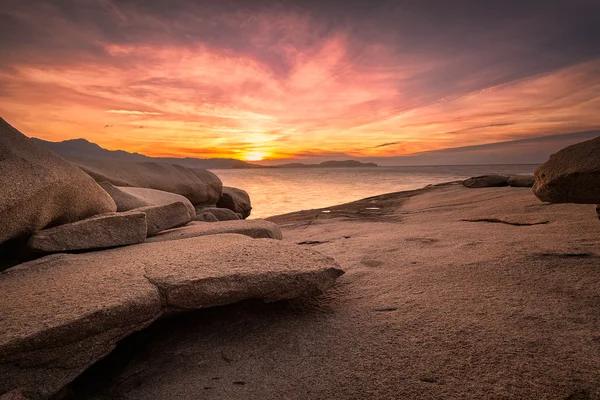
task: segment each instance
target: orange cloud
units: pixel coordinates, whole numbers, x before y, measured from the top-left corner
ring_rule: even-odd
[[[167,36],[151,40],[112,41],[92,31],[84,31],[85,43],[93,43],[94,56],[78,57],[76,51],[65,50],[65,57],[48,60],[16,59],[9,70],[0,71],[0,114],[27,134],[51,141],[83,137],[109,149],[122,149],[158,156],[231,157],[245,159],[299,158],[318,155],[383,156],[402,155],[444,148],[495,142],[600,127],[600,58],[509,79],[508,66],[477,67],[475,54],[457,54],[455,58],[394,43],[357,37],[343,24],[327,30],[321,21],[304,13],[260,11],[249,18],[242,13],[220,14],[215,29],[240,30],[246,47],[220,46],[203,40],[169,41]],[[151,16],[103,1],[103,9],[120,24],[152,24],[166,31],[177,27]],[[71,36],[76,27],[56,27]],[[482,51],[478,58],[491,57],[489,52]],[[471,73],[462,73],[461,68],[469,69]],[[20,19],[31,17],[18,13]]]

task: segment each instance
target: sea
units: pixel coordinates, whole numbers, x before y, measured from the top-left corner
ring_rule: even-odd
[[[513,175],[520,174],[533,174],[538,165],[529,164],[527,165],[489,165],[441,166],[377,167],[337,168],[267,168],[245,169],[216,169],[212,171],[220,177],[224,185],[243,189],[249,193],[253,208],[251,218],[261,218],[303,210],[328,207],[346,203],[377,195],[421,188],[428,185],[465,179],[474,176],[489,174]]]

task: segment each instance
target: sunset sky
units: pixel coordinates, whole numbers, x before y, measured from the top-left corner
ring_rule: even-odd
[[[108,149],[122,149],[154,156],[226,157],[250,160],[396,156],[454,147],[478,145],[600,128],[600,4],[599,0],[537,1],[455,1],[451,0],[377,1],[309,1],[63,0],[47,1],[3,0],[0,9],[0,116],[27,135],[53,141],[83,137]]]

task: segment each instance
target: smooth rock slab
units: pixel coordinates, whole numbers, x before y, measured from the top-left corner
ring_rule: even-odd
[[[146,326],[165,313],[229,304],[246,299],[260,299],[274,301],[318,294],[330,288],[342,273],[333,259],[302,247],[276,240],[255,240],[239,235],[218,235],[159,243],[143,244],[87,254],[57,254],[26,263],[0,273],[0,291],[3,297],[0,307],[0,378],[0,394],[21,388],[33,398],[47,398],[76,377],[89,366],[109,353],[120,339]]]
[[[532,175],[514,175],[509,177],[507,182],[508,186],[515,187],[525,187],[530,188],[533,186],[534,182],[534,176]]]
[[[464,181],[463,184],[465,187],[472,188],[498,187],[508,186],[508,177],[499,175],[484,175],[470,178]]]
[[[222,221],[210,223],[204,222],[193,222],[186,226],[166,231],[146,240],[149,242],[156,242],[176,240],[202,236],[213,235],[228,233],[234,233],[256,238],[269,238],[281,240],[283,236],[278,225],[268,221],[262,220],[238,220],[234,221]]]
[[[135,210],[136,211],[146,213],[147,232],[147,236],[153,236],[165,230],[182,226],[188,224],[191,220],[187,207],[181,202],[164,205],[143,207]]]
[[[118,188],[111,183],[106,181],[104,182],[99,182],[98,185],[102,187],[112,198],[115,202],[117,207],[117,212],[123,212],[151,205],[151,204],[141,198],[123,191]]]
[[[164,205],[180,202],[184,204],[188,210],[191,220],[195,219],[196,215],[195,208],[189,200],[183,196],[177,194],[154,189],[131,187],[118,187],[118,189],[127,194],[135,197],[146,203],[147,207],[149,205],[155,206]]]
[[[535,195],[544,202],[557,203],[567,203],[596,204],[600,203],[600,136],[598,138],[567,147],[550,156],[549,160],[538,168],[535,173],[535,183],[533,189]]]
[[[129,211],[131,212],[105,214],[80,221],[36,232],[29,240],[27,244],[30,249],[37,252],[57,252],[102,249],[141,243],[146,239],[147,233],[146,213],[139,211]]]
[[[222,196],[217,203],[217,207],[222,208],[230,209],[236,213],[240,213],[243,218],[249,218],[252,209],[250,197],[246,191],[237,188],[229,187],[223,187],[223,191]]]

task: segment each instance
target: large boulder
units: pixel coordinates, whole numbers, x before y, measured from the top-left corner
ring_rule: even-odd
[[[149,206],[140,208],[135,210],[146,214],[147,230],[147,236],[153,236],[165,230],[182,226],[188,224],[191,220],[187,207],[180,202],[170,204],[157,206]]]
[[[223,221],[238,220],[242,219],[238,214],[231,210],[227,208],[207,207],[209,208],[196,209],[196,215],[200,215],[207,212],[212,214],[219,221]]]
[[[269,238],[282,240],[283,236],[281,230],[278,225],[268,221],[262,220],[245,220],[241,221],[222,221],[210,223],[202,222],[193,222],[186,226],[161,232],[161,233],[147,240],[149,242],[155,242],[176,240],[202,236],[213,235],[228,233],[234,233],[248,236],[254,238]]]
[[[509,177],[500,175],[484,175],[470,178],[464,181],[463,184],[465,187],[472,188],[499,187],[503,187],[508,186],[508,181]]]
[[[534,182],[534,176],[532,175],[512,175],[514,176],[510,176],[507,182],[509,186],[514,187],[521,187],[530,188],[533,186]]]
[[[15,238],[28,236],[45,227],[73,222],[99,214],[116,211],[116,205],[109,195],[88,176],[80,170],[48,150],[37,145],[0,117],[0,243]]]
[[[276,240],[255,240],[239,235],[220,235],[159,243],[143,244],[84,254],[57,254],[26,263],[0,273],[1,314],[0,338],[0,394],[21,388],[31,399],[49,398],[88,367],[111,352],[119,340],[145,327],[164,314],[233,303],[247,299],[261,299],[269,301],[316,295],[330,288],[342,273],[333,259],[302,247]]]
[[[146,188],[160,190],[185,196],[193,205],[214,205],[220,196],[222,184],[217,176],[207,170],[191,170],[179,165],[150,162],[126,162],[90,157],[75,157],[69,156],[68,160],[74,163],[98,182],[109,182],[116,186],[122,186]]]
[[[32,235],[27,244],[30,249],[37,252],[63,252],[102,249],[141,243],[146,239],[147,233],[146,213],[137,211],[105,214],[39,231]]]
[[[600,203],[600,136],[598,138],[567,147],[550,156],[550,159],[536,170],[533,191],[541,201],[553,203],[569,203],[596,204]]]
[[[237,188],[229,187],[224,187],[222,196],[217,203],[217,207],[230,209],[236,213],[240,213],[244,219],[249,217],[252,209],[250,198],[247,192],[243,190]]]
[[[191,220],[194,220],[196,216],[196,212],[194,207],[188,199],[183,196],[168,192],[145,188],[123,187],[116,188],[128,195],[133,196],[148,205],[156,206],[165,205],[181,202],[186,206]]]

